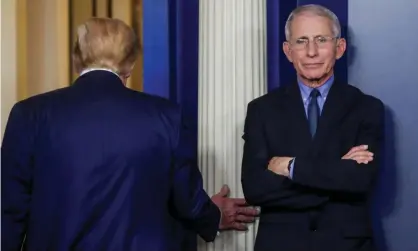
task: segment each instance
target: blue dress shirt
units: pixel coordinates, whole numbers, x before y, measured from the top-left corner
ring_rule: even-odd
[[[334,76],[332,75],[323,85],[317,88],[316,88],[320,93],[321,94],[317,99],[321,114],[330,89],[334,81]],[[307,109],[311,99],[310,94],[311,92],[314,88],[306,86],[299,79],[298,81],[298,85],[300,89],[305,111],[306,117],[307,115]],[[293,178],[294,164],[296,159],[295,158],[291,164],[289,176],[291,180]]]

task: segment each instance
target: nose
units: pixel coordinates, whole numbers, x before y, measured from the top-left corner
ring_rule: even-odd
[[[311,42],[307,44],[307,54],[309,57],[313,57],[317,56],[318,53],[318,49],[316,43],[312,42]]]

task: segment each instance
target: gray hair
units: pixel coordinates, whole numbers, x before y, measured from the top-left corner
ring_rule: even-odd
[[[291,24],[294,18],[298,15],[299,15],[303,13],[307,13],[327,18],[332,21],[332,29],[334,37],[339,38],[341,37],[341,28],[340,23],[337,16],[330,10],[320,5],[314,4],[311,4],[307,5],[303,5],[298,7],[290,13],[285,25],[285,32],[286,40],[289,41],[291,34],[290,30]]]

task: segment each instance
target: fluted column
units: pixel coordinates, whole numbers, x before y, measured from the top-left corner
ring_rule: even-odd
[[[228,184],[231,189],[231,197],[243,197],[240,178],[243,146],[242,135],[247,103],[253,99],[265,93],[267,88],[266,77],[266,19],[265,0],[200,0],[199,28],[200,32],[199,39],[199,116],[198,120],[199,128],[199,163],[204,179],[205,187],[210,195],[218,192],[223,184]],[[253,251],[256,229],[256,224],[250,226],[250,232],[224,232],[216,240],[214,244],[199,243],[199,250],[234,251]]]

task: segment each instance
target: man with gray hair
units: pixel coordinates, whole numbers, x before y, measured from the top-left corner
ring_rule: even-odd
[[[346,48],[346,41],[341,36],[341,28],[337,16],[326,8],[318,5],[305,5],[297,8],[290,14],[285,27],[286,40],[283,44],[283,51],[296,70],[297,78],[294,83],[279,88],[250,102],[248,106],[243,138],[245,142],[242,166],[242,184],[245,197],[250,204],[261,207],[260,222],[254,251],[326,251],[370,251],[374,249],[369,211],[369,195],[378,172],[384,128],[384,106],[381,101],[339,80],[334,75],[334,62],[342,57]]]
[[[24,240],[24,250],[79,251],[184,251],[180,242],[181,235],[178,226],[193,231],[209,242],[215,239],[219,230],[246,230],[246,222],[252,222],[258,211],[248,207],[244,199],[228,198],[228,187],[224,186],[218,194],[210,198],[203,189],[201,175],[195,163],[193,145],[189,144],[188,130],[182,124],[180,108],[165,99],[130,90],[125,85],[135,63],[139,49],[134,31],[119,19],[91,18],[77,29],[78,36],[73,53],[74,66],[81,75],[71,86],[32,97],[17,103],[13,108],[7,125],[1,150],[1,182],[2,236],[1,251],[20,251]]]

